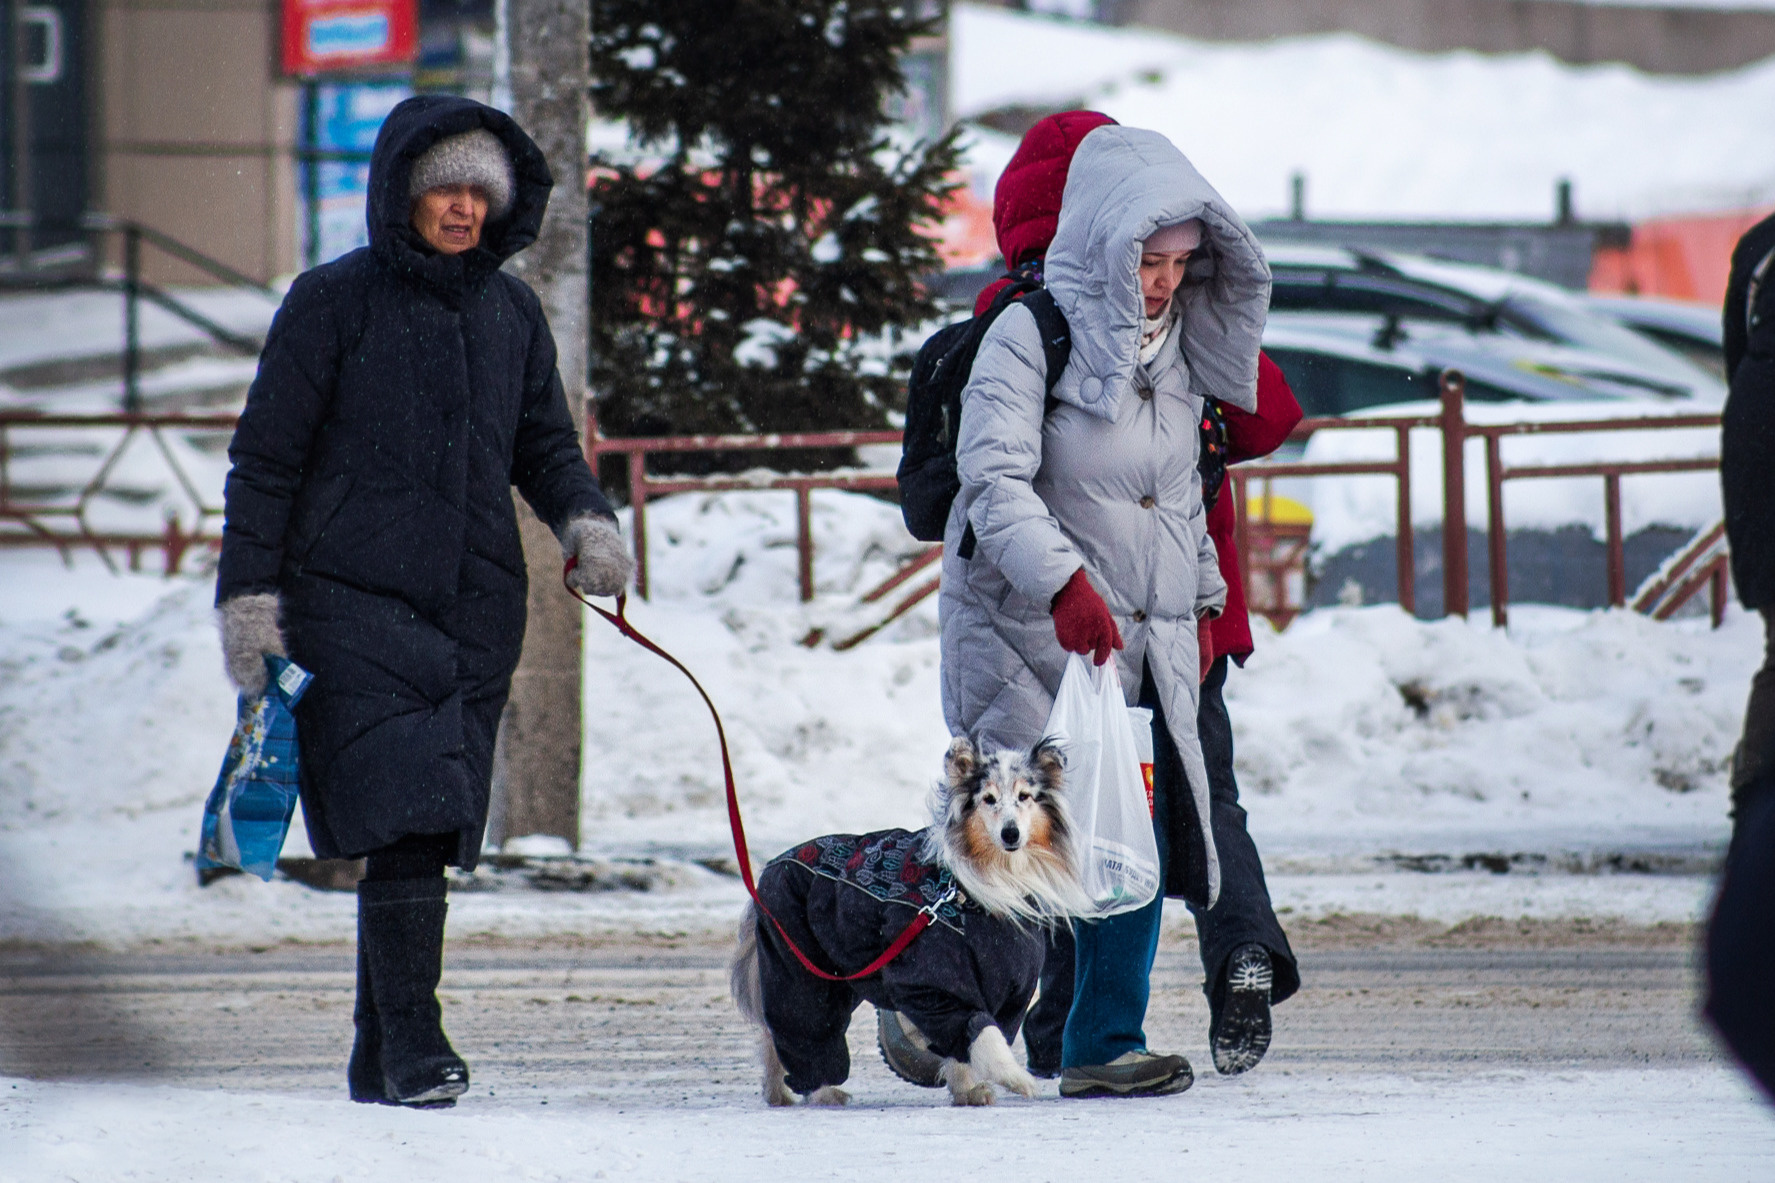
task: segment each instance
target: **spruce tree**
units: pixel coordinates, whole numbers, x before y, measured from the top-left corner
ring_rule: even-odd
[[[899,57],[932,23],[914,0],[592,0],[592,98],[599,118],[625,120],[640,154],[593,160],[592,385],[603,429],[613,436],[881,427],[891,423],[917,343],[910,334],[939,311],[916,280],[942,267],[929,233],[939,221],[957,159],[954,133],[933,144],[900,142],[888,124],[884,104],[904,86]]]

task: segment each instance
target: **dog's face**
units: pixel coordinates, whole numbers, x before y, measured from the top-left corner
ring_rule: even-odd
[[[1051,845],[1059,815],[1056,806],[1065,773],[1061,748],[1046,739],[1027,752],[1007,750],[987,755],[978,754],[965,736],[953,741],[945,759],[952,818],[962,828],[970,854],[978,858],[999,852],[1016,852],[1027,847]]]

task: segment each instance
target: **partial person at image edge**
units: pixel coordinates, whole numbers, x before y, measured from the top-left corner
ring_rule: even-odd
[[[1734,251],[1723,313],[1725,362],[1730,391],[1722,418],[1721,475],[1726,527],[1734,583],[1743,606],[1763,614],[1766,642],[1764,662],[1753,677],[1741,739],[1733,756],[1731,777],[1733,828],[1724,873],[1706,933],[1707,1017],[1771,1099],[1775,1101],[1775,215],[1749,229]]]

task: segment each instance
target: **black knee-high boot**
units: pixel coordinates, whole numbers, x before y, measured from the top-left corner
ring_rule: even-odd
[[[358,1102],[392,1104],[387,1095],[382,1071],[380,1027],[368,965],[367,939],[364,929],[362,892],[360,887],[359,922],[357,944],[357,984],[353,1016],[355,1036],[348,1067],[348,1086],[351,1099]]]
[[[441,975],[446,885],[442,877],[359,883],[360,938],[367,953],[366,962],[378,1032],[380,1062],[386,1100],[411,1106],[450,1103],[468,1088],[468,1068],[453,1050],[441,1027],[441,1010],[435,992]]]

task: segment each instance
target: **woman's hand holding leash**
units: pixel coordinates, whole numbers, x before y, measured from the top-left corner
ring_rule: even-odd
[[[562,530],[560,537],[567,562],[566,581],[570,589],[582,595],[613,596],[623,592],[633,574],[634,564],[614,523],[605,517],[586,515],[571,520]]]
[[[1082,566],[1054,598],[1051,608],[1057,638],[1065,651],[1081,654],[1093,653],[1094,664],[1101,666],[1108,660],[1112,651],[1123,649],[1124,645],[1114,620],[1102,598],[1090,584]]]

